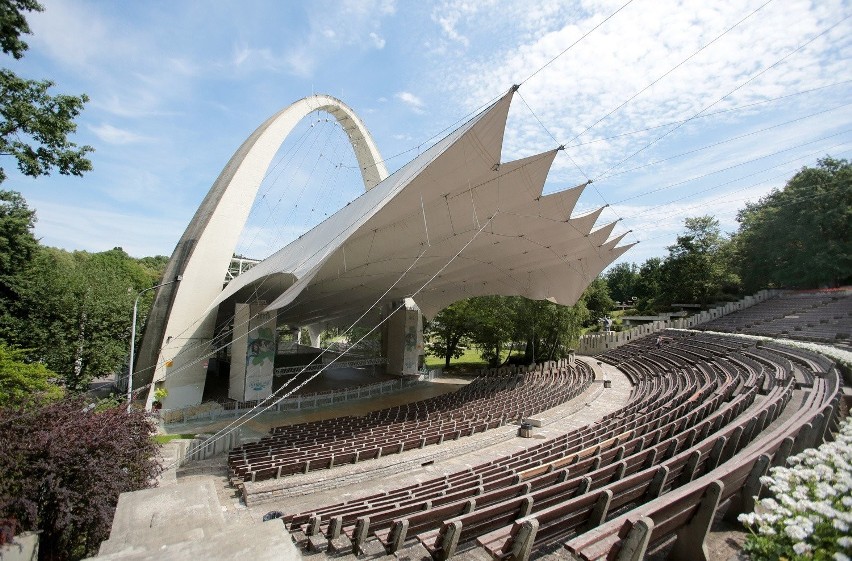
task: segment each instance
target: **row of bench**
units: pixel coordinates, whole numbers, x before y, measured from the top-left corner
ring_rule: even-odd
[[[791,398],[796,385],[790,359],[765,348],[745,347],[738,340],[668,331],[665,349],[656,349],[653,339],[636,341],[599,358],[619,365],[636,383],[629,405],[582,429],[466,471],[400,489],[285,517],[291,532],[305,534],[315,548],[326,542],[359,549],[374,538],[391,553],[416,540],[438,559],[448,559],[461,548],[480,545],[495,558],[527,559],[533,551],[558,543],[569,543],[575,553],[592,556],[610,544],[609,552],[621,547],[620,528],[587,543],[576,542],[592,528],[603,528],[626,512],[653,512],[665,496],[682,505],[694,499],[696,492],[680,496],[694,482],[713,478],[736,455],[742,454],[763,440],[762,432],[776,419]],[[814,386],[802,410],[814,412],[836,396],[836,379],[822,370],[814,375]],[[648,542],[653,544],[682,525],[662,522]],[[722,481],[729,486],[727,498],[740,495],[739,473]],[[682,521],[687,526],[691,512]]]
[[[344,417],[331,420],[274,428],[268,437],[236,448],[229,453],[228,463],[232,482],[237,485],[246,480],[256,481],[312,471],[377,458],[468,436],[516,421],[561,404],[580,394],[593,380],[594,374],[587,365],[579,363],[571,369],[555,364],[548,368],[509,377],[478,379],[454,394],[378,411],[362,417]]]
[[[833,343],[840,342],[849,342],[852,337],[852,296],[844,294],[826,292],[824,293],[795,293],[783,294],[740,311],[716,319],[697,327],[701,330],[736,332],[773,337],[785,337],[795,339]]]

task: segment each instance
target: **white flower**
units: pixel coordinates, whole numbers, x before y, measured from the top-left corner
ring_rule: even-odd
[[[807,552],[811,551],[811,546],[803,542],[797,542],[793,547],[794,552],[798,555],[802,555]]]
[[[757,515],[753,512],[751,513],[743,513],[738,516],[738,521],[745,525],[751,526],[755,524]]]
[[[798,541],[805,540],[809,535],[809,533],[805,531],[805,529],[800,526],[796,525],[789,525],[785,527],[785,533],[791,538]]]

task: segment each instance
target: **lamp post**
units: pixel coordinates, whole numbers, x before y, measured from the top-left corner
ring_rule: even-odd
[[[173,280],[144,289],[138,293],[134,302],[132,321],[130,352],[130,358],[128,372],[127,404],[128,412],[130,411],[132,402],[132,390],[134,361],[136,324],[139,298],[145,293],[152,290],[181,281],[183,276],[178,275]]]

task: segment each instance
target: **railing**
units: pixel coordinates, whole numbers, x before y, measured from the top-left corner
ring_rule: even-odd
[[[400,378],[372,384],[343,389],[289,397],[282,400],[268,409],[271,411],[295,411],[315,408],[383,395],[414,386],[420,383],[420,378]],[[246,402],[231,402],[224,405],[214,402],[208,402],[198,405],[178,409],[161,411],[160,416],[164,424],[171,424],[199,420],[210,420],[222,417],[235,417],[257,406],[260,401],[254,400]]]
[[[301,373],[312,373],[317,372],[325,368],[356,368],[365,366],[382,365],[387,364],[387,358],[383,357],[373,357],[369,358],[356,359],[344,361],[340,361],[329,364],[318,363],[310,365],[283,367],[274,369],[274,376],[290,376],[297,375]]]

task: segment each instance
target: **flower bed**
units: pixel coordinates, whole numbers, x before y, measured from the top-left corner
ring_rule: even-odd
[[[774,496],[760,501],[755,513],[740,514],[739,519],[751,533],[746,539],[743,550],[754,561],[786,559],[790,561],[807,560],[849,561],[852,556],[852,454],[852,416],[842,423],[836,440],[787,459],[788,467],[776,467],[760,480]]]

